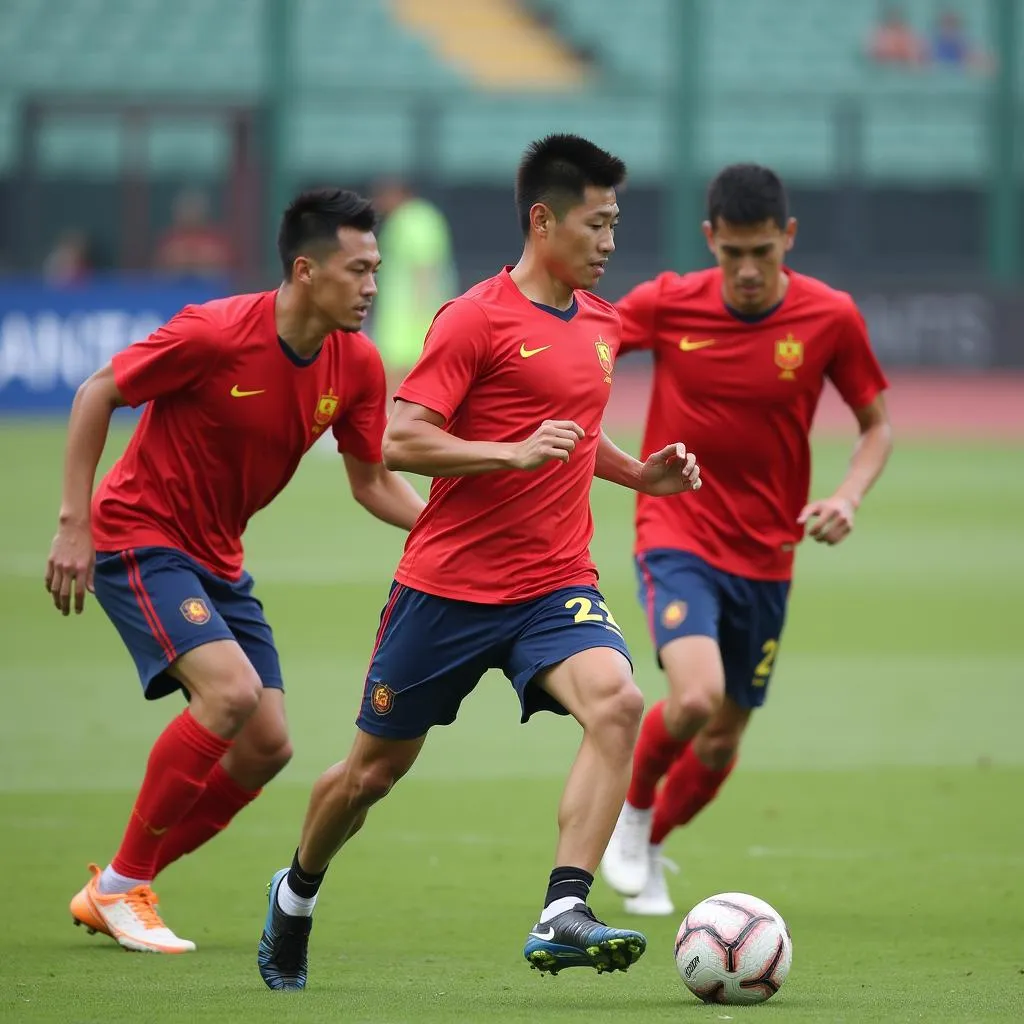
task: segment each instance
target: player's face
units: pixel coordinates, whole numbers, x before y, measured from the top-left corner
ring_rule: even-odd
[[[783,229],[773,219],[750,225],[735,225],[718,218],[714,226],[705,221],[704,232],[709,246],[723,272],[725,297],[728,304],[741,312],[753,314],[768,309],[781,299],[783,285],[781,278],[785,254],[793,247],[797,223],[792,217]]]
[[[375,236],[372,232],[362,232],[352,228],[341,228],[338,232],[339,247],[331,251],[321,259],[310,261],[308,282],[311,305],[336,329],[347,331],[357,331],[361,329],[377,292],[376,276],[381,260]]]
[[[603,274],[608,260],[615,249],[614,230],[620,216],[614,189],[589,186],[584,191],[583,202],[569,209],[561,220],[552,219],[548,236],[547,254],[549,266],[556,277],[573,288],[593,289]]]

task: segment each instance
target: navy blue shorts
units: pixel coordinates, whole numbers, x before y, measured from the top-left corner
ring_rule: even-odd
[[[164,670],[186,651],[216,640],[231,639],[237,641],[252,664],[265,687],[284,689],[278,653],[260,601],[252,595],[253,578],[246,572],[235,583],[217,576],[179,550],[161,547],[147,547],[116,552],[97,552],[95,572],[95,591],[97,599],[119,633],[136,665],[146,699],[154,700],[184,688]]]
[[[718,642],[725,670],[726,694],[744,708],[760,707],[765,701],[786,616],[790,582],[754,580],[717,570],[697,555],[674,549],[653,549],[636,557],[640,602],[646,610],[652,637],[657,652],[672,640],[687,636],[709,636]]]
[[[609,647],[630,658],[622,633],[598,590],[584,586],[564,588],[534,600],[508,605],[488,605],[442,598],[395,583],[384,607],[356,724],[366,733],[393,739],[413,739],[423,735],[433,726],[454,723],[462,700],[473,690],[486,671],[494,667],[503,670],[520,699],[522,723],[540,709],[566,715],[564,707],[533,682],[537,674],[588,648]]]

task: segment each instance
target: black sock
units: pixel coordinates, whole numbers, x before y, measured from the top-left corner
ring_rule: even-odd
[[[568,866],[554,868],[551,873],[544,905],[546,907],[556,900],[568,897],[576,897],[585,903],[595,878],[592,874],[580,868]]]
[[[325,875],[325,871],[318,874],[307,873],[300,865],[298,851],[297,849],[287,876],[288,886],[295,895],[309,900],[316,895]]]

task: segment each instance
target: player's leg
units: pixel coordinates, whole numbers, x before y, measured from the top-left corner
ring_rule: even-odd
[[[287,728],[283,690],[264,686],[256,712],[247,721],[231,747],[209,775],[203,793],[184,818],[168,832],[158,851],[156,875],[183,856],[193,852],[227,828],[235,816],[259,796],[262,790],[289,762],[292,750]]]
[[[735,766],[741,739],[753,710],[765,701],[785,617],[788,583],[754,581],[722,574],[723,607],[720,645],[724,663],[727,693],[723,703],[670,768],[658,795],[651,832],[651,869],[648,884],[639,896],[626,902],[631,913],[654,915],[670,915],[674,909],[665,880],[661,845],[672,830],[688,823],[715,797]]]
[[[413,739],[390,739],[359,731],[345,760],[329,768],[314,784],[302,831],[301,840],[290,867],[276,871],[268,886],[268,908],[258,950],[258,967],[265,984],[273,990],[304,989],[307,980],[308,944],[314,907],[328,866],[341,847],[360,830],[372,805],[384,798],[412,766],[425,741],[425,734]]]
[[[725,678],[718,638],[721,594],[715,571],[696,556],[683,552],[657,550],[638,557],[637,564],[641,600],[647,612],[652,638],[668,683],[668,697],[650,708],[644,719],[634,754],[632,775],[627,796],[602,863],[602,873],[612,888],[626,896],[637,896],[643,892],[653,872],[661,871],[660,850],[652,849],[650,838],[657,785],[691,740],[721,705],[725,690]]]
[[[98,557],[95,578],[96,595],[134,657],[147,697],[154,699],[184,687],[191,697],[190,706],[170,723],[152,747],[142,784],[118,850],[107,869],[97,872],[72,904],[73,915],[86,904],[108,933],[127,949],[158,952],[187,952],[195,945],[176,936],[165,926],[156,911],[156,900],[151,888],[162,840],[199,799],[211,773],[259,702],[260,680],[221,617],[212,609],[198,579],[178,552],[151,548]]]
[[[463,602],[449,601],[396,585],[384,609],[364,689],[356,738],[346,759],[328,769],[314,784],[299,844],[290,867],[277,871],[268,887],[268,909],[258,952],[258,967],[266,986],[276,990],[305,988],[307,973],[307,950],[313,910],[327,867],[337,852],[363,825],[370,807],[388,794],[396,782],[412,767],[431,726],[454,722],[461,700],[470,692],[487,667],[487,650],[493,643],[492,619],[485,607],[475,611]]]
[[[632,678],[632,669],[625,643],[600,594],[587,587],[565,589],[535,603],[505,668],[521,698],[524,720],[535,711],[545,709],[573,715],[583,728],[583,739],[567,780],[558,810],[558,845],[539,920],[528,937],[523,954],[535,969],[556,973],[565,967],[586,966],[600,971],[625,969],[643,953],[647,941],[639,932],[610,928],[597,919],[587,904],[594,874],[610,835],[628,783],[632,753],[643,708],[643,697]]]
[[[261,791],[289,762],[292,752],[286,717],[281,667],[272,632],[264,616],[262,605],[252,594],[253,580],[245,573],[237,583],[203,577],[214,603],[260,678],[262,688],[258,707],[235,738],[234,743],[208,777],[204,792],[183,819],[167,833],[158,853],[157,873],[182,856],[195,850],[225,829],[234,817],[257,797]]]

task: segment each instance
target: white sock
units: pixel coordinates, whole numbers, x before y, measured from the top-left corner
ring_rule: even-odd
[[[572,908],[578,904],[583,904],[586,902],[575,896],[568,896],[554,900],[542,910],[539,923],[545,923],[560,914]]]
[[[294,893],[289,886],[287,876],[282,879],[276,895],[278,907],[288,916],[311,917],[317,899],[317,895],[308,898],[302,897]]]
[[[151,884],[152,879],[136,879],[120,875],[108,864],[102,872],[98,884],[100,892],[104,894],[125,893],[136,887]]]

